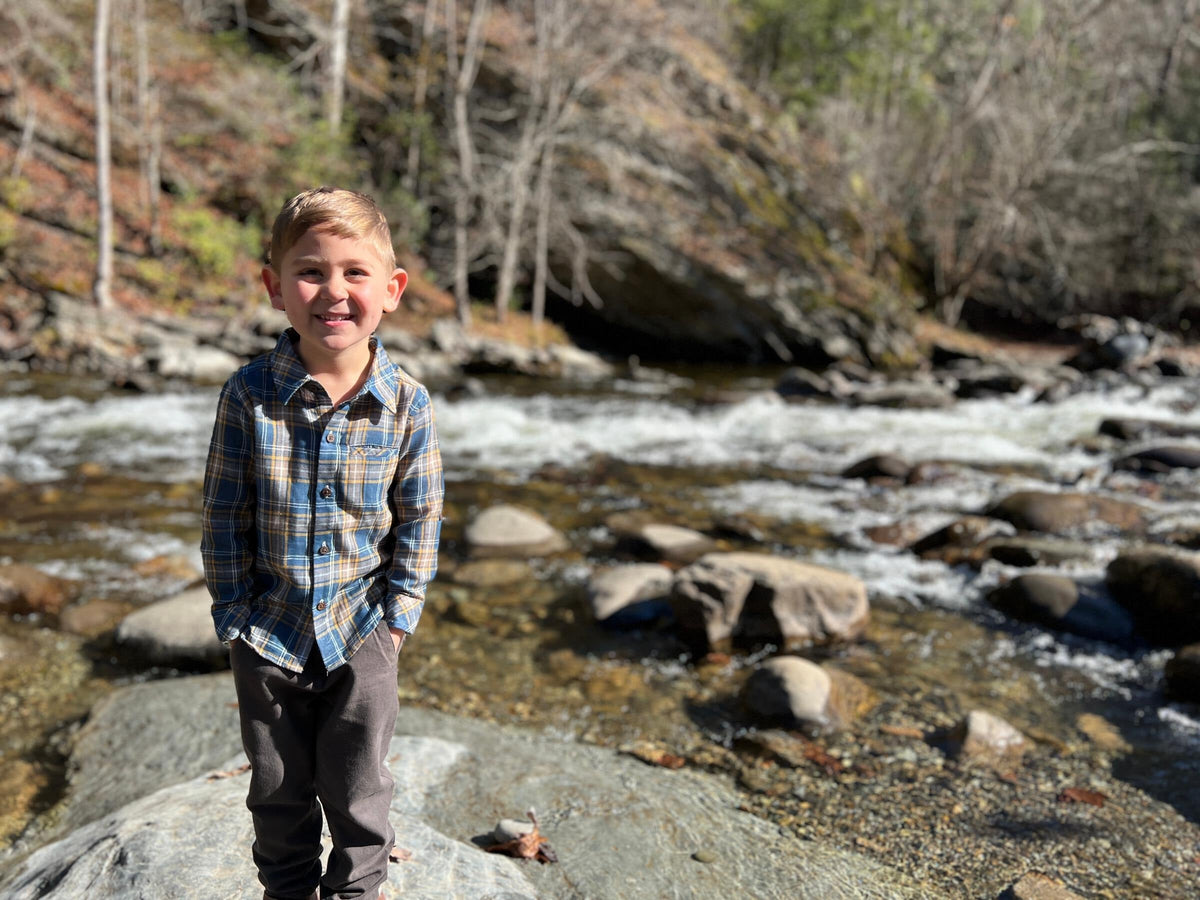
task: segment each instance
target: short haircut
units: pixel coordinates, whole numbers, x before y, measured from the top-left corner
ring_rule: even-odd
[[[342,238],[364,240],[375,252],[389,273],[396,267],[394,249],[388,222],[375,201],[367,195],[348,190],[323,186],[301,192],[286,202],[273,223],[268,262],[276,271],[288,251],[311,229],[325,230]]]

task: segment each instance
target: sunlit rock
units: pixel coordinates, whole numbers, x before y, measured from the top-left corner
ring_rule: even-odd
[[[550,555],[568,549],[568,543],[562,534],[537,513],[515,505],[501,504],[486,509],[473,519],[465,528],[465,537],[472,555],[478,557],[505,557],[526,558]]]
[[[777,656],[756,667],[744,687],[740,698],[747,711],[765,723],[784,723],[819,730],[840,729],[846,727],[874,702],[873,694],[865,684],[853,676],[835,669],[824,667],[798,656]]]
[[[986,515],[1008,521],[1018,529],[1051,533],[1063,533],[1078,529],[1097,521],[1109,524],[1123,531],[1132,532],[1143,530],[1145,525],[1146,508],[1132,502],[1091,494],[1068,492],[1020,491],[1010,495],[989,509]]]
[[[997,716],[982,710],[971,710],[949,736],[949,743],[955,754],[971,760],[1000,764],[1012,764],[1021,757],[1027,748],[1027,742],[1024,736],[1009,723]]]
[[[215,633],[211,613],[211,596],[206,587],[198,587],[135,610],[122,620],[116,631],[116,643],[130,654],[152,664],[207,663],[220,662],[227,652]]]
[[[862,632],[870,615],[865,585],[860,579],[846,573],[782,557],[751,553],[712,553],[678,573],[670,600],[677,619],[685,634],[714,650],[728,650],[734,641],[750,645],[771,643],[786,648],[854,639]]]
[[[669,568],[655,563],[638,563],[599,570],[589,578],[587,590],[588,601],[596,621],[619,627],[642,624],[670,614],[671,609],[666,601],[671,590],[674,574]]]

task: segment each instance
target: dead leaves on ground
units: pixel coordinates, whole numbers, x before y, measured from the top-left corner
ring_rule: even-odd
[[[1088,789],[1076,787],[1069,787],[1062,790],[1057,797],[1059,802],[1081,803],[1099,807],[1103,807],[1109,798],[1104,793]]]

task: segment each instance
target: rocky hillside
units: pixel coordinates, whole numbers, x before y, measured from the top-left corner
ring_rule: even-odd
[[[557,221],[548,254],[553,277],[563,285],[590,285],[593,300],[551,302],[549,316],[565,324],[578,341],[617,355],[825,364],[837,358],[888,366],[912,360],[911,298],[901,290],[901,267],[889,256],[867,267],[856,254],[854,219],[836,205],[836,162],[735,77],[715,27],[700,28],[701,9],[665,2],[636,4],[603,19],[610,37],[624,32],[625,46],[580,87],[558,141],[554,204]],[[380,195],[408,249],[403,262],[418,274],[398,323],[423,340],[433,321],[453,312],[447,295],[453,179],[444,24],[437,21],[428,42],[429,122],[413,122],[410,109],[425,9],[418,3],[357,10],[352,20],[345,134],[332,135],[320,120],[319,77],[326,31],[314,2],[243,3],[252,21],[239,20],[233,5],[147,3],[153,116],[140,128],[134,22],[114,25],[113,52],[117,305],[136,322],[156,318],[241,354],[248,348],[237,339],[262,313],[257,280],[262,231],[283,197],[313,182],[335,181]],[[97,220],[91,64],[92,4],[69,2],[53,13],[22,1],[0,16],[0,27],[21,37],[0,64],[0,355],[7,360],[88,370],[98,366],[95,343],[55,322],[89,304]],[[488,20],[471,110],[481,120],[478,159],[507,158],[533,87],[529,25],[511,5],[496,5]],[[495,284],[497,213],[484,208],[473,226],[472,294],[489,300]],[[411,136],[419,133],[425,152],[421,184],[407,193],[399,175]],[[103,355],[139,359],[136,330],[122,324]],[[149,202],[143,166],[160,152],[157,211]],[[483,187],[505,198],[502,166]],[[518,266],[518,294],[532,272],[524,257]]]

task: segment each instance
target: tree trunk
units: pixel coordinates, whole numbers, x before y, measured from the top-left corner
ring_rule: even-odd
[[[326,116],[331,133],[336,133],[340,127],[342,122],[347,56],[348,32],[351,0],[334,0],[334,8],[331,32],[331,51],[330,70],[326,96]]]
[[[424,12],[421,41],[414,80],[413,119],[407,156],[406,172],[403,182],[405,189],[414,197],[418,196],[421,146],[426,129],[424,120],[428,90],[429,72],[433,47],[432,40],[436,20],[437,0],[427,0]],[[448,23],[448,30],[453,26]]]
[[[93,294],[96,305],[101,308],[108,308],[112,306],[113,258],[113,210],[112,205],[110,112],[107,77],[109,22],[111,11],[111,0],[96,0],[94,42],[94,89],[95,93],[97,192],[98,210],[97,265]]]

